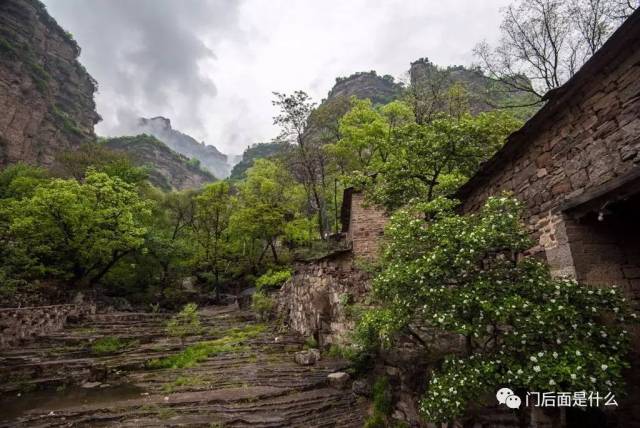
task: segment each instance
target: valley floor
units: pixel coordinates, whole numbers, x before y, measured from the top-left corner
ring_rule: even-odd
[[[0,427],[63,427],[67,426],[96,427],[108,426],[131,427],[171,426],[234,427],[361,427],[366,413],[366,403],[355,397],[351,391],[332,388],[327,383],[327,375],[346,367],[343,361],[324,358],[312,366],[300,366],[293,361],[293,354],[304,346],[301,338],[276,332],[274,326],[258,324],[251,313],[229,307],[204,309],[201,313],[204,334],[185,343],[186,348],[203,342],[209,344],[208,356],[186,367],[150,368],[149,361],[184,354],[184,349],[176,339],[168,339],[163,331],[168,315],[145,313],[119,313],[97,314],[88,320],[42,338],[26,346],[0,351]],[[104,337],[117,337],[126,347],[114,353],[99,356],[90,344]]]

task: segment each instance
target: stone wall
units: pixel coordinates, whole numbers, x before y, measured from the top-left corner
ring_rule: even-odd
[[[34,337],[44,335],[61,329],[69,318],[80,318],[95,313],[95,306],[88,304],[68,304],[64,305],[57,305],[33,307],[15,308],[10,308],[0,309],[0,346],[1,348],[17,345],[24,341]]]
[[[352,192],[349,225],[346,240],[352,244],[353,253],[356,258],[375,259],[378,255],[380,243],[384,232],[384,228],[388,221],[388,217],[382,208],[376,206],[367,204],[364,199],[365,195],[361,192]]]
[[[361,300],[369,288],[368,275],[354,265],[353,255],[349,252],[344,252],[313,262],[301,262],[295,264],[293,277],[283,286],[279,294],[277,312],[289,328],[306,337],[314,337],[322,347],[333,343],[340,343],[346,338],[346,334],[353,328],[353,322],[348,319],[346,312],[348,305]]]
[[[562,231],[555,233],[564,223],[561,211],[563,205],[598,189],[615,179],[636,173],[640,159],[640,46],[636,44],[628,47],[630,51],[619,63],[603,69],[575,92],[575,96],[563,101],[562,107],[547,124],[529,132],[526,141],[519,141],[521,147],[500,160],[501,164],[485,174],[482,180],[478,180],[465,190],[463,211],[475,211],[489,195],[499,194],[503,191],[511,192],[526,205],[527,220],[539,245],[533,252],[545,251],[552,267],[560,271],[571,266],[563,263],[562,254],[553,251],[562,245]]]
[[[77,147],[83,142],[94,138],[94,124],[100,119],[95,110],[93,94],[96,89],[95,82],[77,60],[80,50],[75,41],[48,14],[43,4],[36,0],[5,0],[0,3],[0,113],[0,167],[20,161],[38,165],[50,166],[53,162],[57,151]]]
[[[508,191],[524,203],[526,221],[536,245],[529,252],[545,259],[554,275],[574,277],[584,283],[595,286],[622,285],[628,296],[640,307],[640,230],[637,225],[640,212],[640,74],[640,13],[635,13],[593,58],[566,85],[550,95],[546,106],[517,133],[512,135],[504,148],[492,159],[457,193],[463,202],[463,212],[476,211],[488,196]],[[626,374],[629,398],[622,403],[618,415],[626,426],[640,426],[640,332],[634,328],[635,335],[631,360],[632,367]]]

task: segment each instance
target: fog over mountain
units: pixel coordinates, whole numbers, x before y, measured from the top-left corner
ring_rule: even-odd
[[[327,95],[336,77],[373,69],[400,78],[404,77],[411,61],[426,56],[439,65],[468,64],[472,61],[471,49],[479,39],[495,40],[500,20],[500,7],[508,4],[506,0],[471,2],[467,0],[404,2],[394,0],[379,2],[352,1],[300,2],[245,0],[238,1],[222,0],[177,1],[173,0],[94,0],[90,1],[44,0],[51,15],[76,38],[83,50],[80,59],[100,85],[96,100],[103,121],[95,129],[102,135],[128,134],[140,117],[164,116],[171,119],[173,127],[228,154],[238,154],[251,143],[268,140],[278,133],[272,125],[272,91],[289,92],[302,88],[319,101]]]

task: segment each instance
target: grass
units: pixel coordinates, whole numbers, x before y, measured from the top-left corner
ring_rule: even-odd
[[[164,393],[170,393],[181,387],[188,386],[193,386],[202,385],[206,383],[202,377],[198,376],[180,376],[173,381],[167,384],[163,388]]]
[[[147,367],[151,369],[170,368],[183,368],[192,367],[205,360],[211,357],[225,353],[241,351],[248,348],[241,344],[247,340],[257,336],[265,330],[264,324],[254,324],[239,328],[235,328],[228,331],[226,335],[218,339],[200,342],[189,346],[182,351],[174,355],[158,359],[153,359],[147,362]]]
[[[133,346],[138,342],[134,341],[126,341],[121,339],[117,337],[106,337],[95,340],[91,345],[91,353],[98,355],[104,355],[113,353],[121,351],[129,346]]]

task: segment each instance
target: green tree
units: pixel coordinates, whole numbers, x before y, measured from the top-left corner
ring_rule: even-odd
[[[58,154],[56,158],[57,164],[54,170],[59,175],[66,177],[72,177],[79,181],[84,180],[87,173],[90,170],[107,173],[108,175],[117,177],[129,183],[139,183],[146,179],[148,175],[148,171],[144,168],[135,166],[130,158],[126,153],[109,149],[100,143],[87,143],[74,150],[63,151]]]
[[[310,97],[303,91],[297,91],[290,95],[274,92],[275,99],[272,104],[281,110],[274,118],[274,124],[280,126],[281,130],[280,140],[292,142],[296,146],[295,156],[289,160],[290,169],[298,181],[302,183],[310,206],[317,214],[319,236],[324,239],[328,223],[326,201],[327,178],[326,173],[326,161],[324,153],[318,143],[311,138],[307,138],[311,116],[315,106]]]
[[[260,250],[256,258],[251,263],[255,270],[263,261],[266,254],[270,249],[275,264],[280,262],[278,247],[279,242],[287,233],[294,234],[287,226],[292,224],[301,216],[304,197],[303,191],[291,176],[281,163],[259,158],[247,172],[247,178],[238,185],[239,195],[239,206],[232,219],[236,236],[241,236],[245,250],[253,242],[259,242]]]
[[[408,333],[420,343],[420,336],[413,326],[459,335],[465,345],[456,355],[449,355],[441,368],[432,374],[420,406],[425,419],[434,422],[447,422],[464,414],[468,404],[494,394],[498,386],[507,385],[516,390],[556,390],[563,391],[596,390],[620,393],[623,386],[622,369],[627,367],[626,356],[630,344],[626,324],[635,318],[619,288],[603,288],[581,285],[571,280],[551,278],[547,265],[535,258],[521,255],[533,245],[520,217],[522,208],[516,200],[505,197],[489,198],[479,213],[464,215],[453,214],[454,202],[441,198],[400,210],[394,215],[387,231],[388,244],[383,255],[383,270],[374,280],[374,294],[379,306],[365,313],[357,327],[360,343],[366,346],[389,346],[399,332]],[[428,223],[422,219],[425,213],[432,220]]]
[[[97,283],[123,257],[142,247],[146,231],[143,218],[150,213],[149,203],[140,197],[133,186],[116,177],[111,177],[104,173],[89,171],[83,184],[73,180],[56,179],[37,186],[32,196],[19,200],[0,201],[0,210],[7,221],[6,236],[13,254],[20,254],[25,263],[22,270],[41,275],[47,274],[64,279],[70,279],[73,283],[86,285]]]
[[[212,285],[218,296],[220,289],[221,279],[228,271],[231,263],[230,256],[229,229],[231,216],[235,208],[235,201],[231,194],[229,183],[224,180],[207,185],[195,199],[195,212],[193,216],[192,226],[198,251],[197,256],[199,270],[204,271],[206,277],[210,273]],[[180,224],[176,222],[176,227]]]
[[[346,181],[365,185],[372,200],[392,210],[396,209],[414,198],[432,199],[438,195],[450,193],[476,171],[481,162],[487,159],[500,148],[509,134],[519,126],[520,122],[507,113],[501,112],[481,113],[475,116],[459,111],[456,115],[438,114],[426,124],[417,124],[408,105],[398,101],[389,104],[378,110],[365,101],[356,101],[352,110],[344,116],[341,122],[342,139],[334,146],[328,147],[346,168]]]

